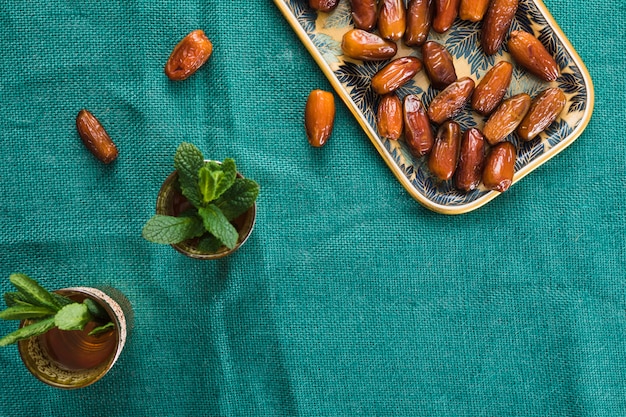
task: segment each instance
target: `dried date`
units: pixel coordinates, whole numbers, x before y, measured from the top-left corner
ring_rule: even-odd
[[[418,58],[410,56],[395,59],[385,66],[372,77],[371,82],[371,86],[376,93],[383,95],[395,90],[404,84],[416,75],[422,69],[422,63]]]
[[[433,145],[434,139],[430,122],[423,105],[420,100],[416,95],[410,94],[404,97],[403,108],[405,136],[405,141],[412,155],[419,157],[426,155],[431,151]]]
[[[407,9],[407,25],[404,37],[404,43],[408,46],[421,46],[426,42],[432,23],[434,8],[431,7],[431,0],[410,0]]]
[[[351,14],[355,27],[362,30],[371,31],[376,26],[377,18],[377,4],[376,0],[350,0]]]
[[[318,11],[327,12],[329,12],[336,8],[339,2],[339,0],[309,0],[309,3],[310,7]]]
[[[404,0],[381,0],[381,2],[377,25],[381,37],[388,40],[397,41],[402,38],[406,29],[406,11],[404,3]]]
[[[471,128],[464,132],[461,140],[459,158],[457,169],[455,175],[455,185],[457,189],[467,192],[478,188],[481,180],[485,154],[485,140],[483,134],[477,128]]]
[[[489,5],[489,0],[461,0],[459,8],[459,19],[475,22],[481,21],[485,14]]]
[[[481,39],[481,45],[484,52],[488,55],[492,55],[499,51],[508,32],[518,7],[518,0],[492,0],[488,8],[485,16],[482,22]]]
[[[493,112],[485,124],[483,129],[483,133],[490,145],[501,142],[518,127],[528,110],[532,101],[529,95],[524,93],[520,93],[502,102],[498,108]]]
[[[500,104],[506,93],[511,81],[513,66],[508,62],[504,61],[500,61],[485,74],[476,87],[472,95],[471,105],[474,110],[483,115],[488,115]]]
[[[457,80],[457,76],[452,56],[444,46],[434,41],[427,41],[422,47],[422,56],[424,67],[433,87],[440,90],[444,89],[449,85]]]
[[[202,30],[194,30],[182,39],[174,48],[165,66],[164,72],[170,80],[185,80],[195,73],[209,58],[212,52],[212,44]]]
[[[431,152],[428,159],[428,167],[432,174],[441,181],[447,181],[453,176],[457,166],[460,146],[461,133],[459,125],[453,121],[446,121],[438,130],[436,138]]]
[[[384,39],[377,35],[361,29],[352,29],[345,33],[342,39],[341,47],[344,54],[350,58],[368,61],[377,61],[390,59],[397,54],[397,46],[394,42]]]
[[[451,84],[438,94],[431,102],[428,109],[428,116],[434,123],[441,124],[446,120],[452,118],[464,108],[470,97],[474,88],[474,81],[468,77],[464,77]]]
[[[383,96],[378,104],[377,113],[377,126],[380,137],[389,139],[390,140],[397,140],[401,137],[403,130],[403,110],[402,103],[399,98],[395,93],[390,93]]]
[[[305,110],[305,126],[308,140],[311,145],[315,147],[322,147],[327,141],[331,135],[334,126],[335,108],[334,97],[332,93],[320,89],[311,91],[307,100]]]
[[[534,98],[527,113],[517,128],[517,133],[523,140],[527,141],[531,140],[553,123],[562,111],[566,103],[566,98],[562,90],[556,88],[549,88],[543,91]]]
[[[449,30],[458,14],[460,0],[434,0],[435,8],[435,15],[433,20],[432,27],[437,33],[444,33]]]
[[[516,62],[530,72],[543,80],[548,82],[556,80],[560,75],[559,68],[555,60],[540,41],[530,33],[522,31],[512,31],[507,45],[510,53]]]
[[[82,141],[87,148],[97,159],[106,164],[110,163],[118,157],[118,149],[102,125],[96,117],[85,108],[78,113],[76,120],[76,125],[78,133]]]
[[[516,157],[516,150],[514,145],[510,142],[505,141],[497,144],[491,148],[485,160],[484,168],[482,178],[483,185],[488,189],[500,192],[506,191],[511,185],[514,177]]]

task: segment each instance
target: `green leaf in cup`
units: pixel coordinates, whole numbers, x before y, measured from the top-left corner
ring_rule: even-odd
[[[82,303],[74,303],[63,307],[54,317],[56,326],[61,330],[82,330],[88,322],[92,320],[92,316],[89,312],[88,307]]]
[[[20,320],[47,317],[54,316],[57,312],[46,307],[42,307],[29,305],[15,305],[0,312],[0,319],[7,320]]]
[[[40,321],[38,321],[23,327],[3,337],[0,341],[0,347],[9,345],[17,342],[23,340],[43,334],[55,327],[55,323],[54,316]]]
[[[3,295],[8,308],[0,312],[0,319],[9,320],[27,320],[26,325],[0,339],[0,346],[4,346],[43,334],[55,327],[61,330],[83,330],[88,323],[93,321],[97,325],[91,333],[98,334],[110,330],[115,327],[105,310],[93,300],[85,298],[82,303],[77,303],[66,297],[48,291],[31,278],[21,273],[15,273],[10,275],[10,280],[18,290],[18,292],[8,292]]]

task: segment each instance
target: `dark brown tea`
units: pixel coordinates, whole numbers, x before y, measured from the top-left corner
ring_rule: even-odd
[[[88,333],[101,324],[94,322],[89,322],[82,331],[68,331],[60,330],[56,327],[39,337],[42,348],[46,351],[50,359],[54,361],[60,367],[67,370],[78,370],[94,368],[103,364],[110,360],[115,352],[118,337],[116,328],[111,330],[91,337]],[[82,302],[85,296],[72,294],[67,296],[77,302]]]

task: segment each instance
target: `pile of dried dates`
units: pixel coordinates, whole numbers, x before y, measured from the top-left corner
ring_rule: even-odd
[[[523,93],[504,98],[512,78],[513,63],[499,61],[476,82],[468,77],[457,78],[453,58],[444,45],[428,39],[430,30],[443,34],[450,29],[457,18],[482,23],[480,37],[482,51],[489,56],[498,53],[505,41],[514,62],[535,76],[547,82],[555,81],[561,75],[557,63],[541,42],[532,34],[522,31],[509,31],[520,0],[408,0],[349,0],[354,27],[343,35],[341,47],[345,57],[367,61],[392,60],[371,78],[371,89],[381,96],[377,110],[377,127],[381,137],[393,140],[403,138],[413,156],[426,157],[429,170],[439,181],[453,180],[455,187],[462,191],[473,191],[482,183],[487,189],[503,192],[509,188],[513,179],[517,150],[506,138],[515,132],[521,140],[530,141],[556,120],[566,104],[565,95],[558,87],[547,88],[533,98]],[[410,80],[424,68],[433,88],[440,90],[427,109],[415,94],[399,98],[396,90]],[[482,130],[472,128],[463,132],[453,118],[468,107],[487,119]],[[338,5],[339,0],[309,0],[309,5],[317,11],[330,12]],[[411,56],[395,58],[400,40],[407,46],[421,48],[421,59]],[[434,134],[432,123],[438,128]]]

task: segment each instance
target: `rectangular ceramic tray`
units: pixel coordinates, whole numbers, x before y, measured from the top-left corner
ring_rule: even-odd
[[[338,94],[357,119],[386,163],[400,182],[415,199],[431,210],[446,214],[462,214],[478,208],[497,197],[500,193],[482,188],[466,193],[454,189],[452,181],[438,182],[431,177],[424,157],[416,158],[411,155],[403,140],[391,141],[378,136],[376,125],[376,110],[379,98],[370,87],[370,78],[388,62],[364,62],[344,57],[341,48],[341,40],[344,33],[353,28],[348,0],[341,0],[338,7],[330,13],[319,13],[310,8],[307,0],[273,0],[329,80]],[[521,0],[510,30],[524,30],[535,34],[555,58],[561,70],[561,75],[555,82],[547,83],[527,73],[515,63],[511,84],[506,97],[524,92],[533,97],[545,88],[557,86],[566,94],[567,102],[561,115],[547,130],[530,142],[521,141],[514,133],[508,138],[518,149],[514,184],[572,143],[584,130],[592,114],[594,96],[591,78],[584,64],[541,0]],[[514,61],[504,49],[491,57],[484,54],[480,46],[480,22],[474,23],[457,19],[451,29],[443,35],[431,30],[429,38],[445,45],[453,57],[458,78],[468,76],[477,81],[499,60]],[[410,94],[418,94],[426,108],[438,91],[433,89],[423,70],[397,91],[400,97]],[[473,127],[483,128],[485,119],[474,112],[466,111],[454,118],[464,130]],[[405,46],[400,40],[396,57],[411,55],[421,58],[420,48],[413,49]]]

